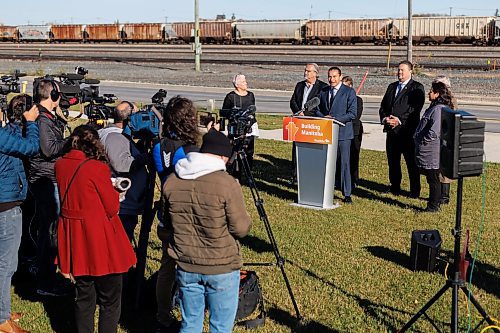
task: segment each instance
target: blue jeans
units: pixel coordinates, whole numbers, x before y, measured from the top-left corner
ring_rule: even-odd
[[[177,268],[176,275],[176,279],[179,286],[179,297],[182,316],[182,321],[180,333],[199,333],[203,331],[203,327],[205,304],[209,311],[210,333],[231,333],[233,327],[238,305],[238,301],[240,274],[239,270],[224,274],[212,275],[207,275],[187,272]]]
[[[22,229],[22,212],[20,207],[15,207],[11,209],[0,213],[0,298],[0,324],[10,318],[11,306],[11,294],[10,296],[11,279],[17,268],[18,258],[18,251],[21,239]]]

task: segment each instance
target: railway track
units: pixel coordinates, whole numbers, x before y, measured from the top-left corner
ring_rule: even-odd
[[[387,63],[388,48],[380,46],[303,46],[281,45],[270,46],[212,45],[205,45],[203,49],[202,61],[218,64],[225,64],[229,63],[245,65],[286,65],[290,66],[301,65],[312,60],[321,65],[327,66],[333,63],[340,66],[384,67]],[[143,45],[91,44],[0,44],[0,59],[7,59],[31,61],[84,61],[138,63],[192,63],[192,52],[189,45]],[[500,48],[490,47],[469,47],[457,46],[451,47],[415,46],[414,51],[414,61],[425,68],[446,69],[468,69],[483,70],[497,62],[500,67]],[[391,50],[391,64],[395,65],[401,59],[406,57],[406,47],[397,46]]]

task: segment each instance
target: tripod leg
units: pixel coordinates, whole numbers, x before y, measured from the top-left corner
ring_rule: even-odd
[[[242,163],[243,170],[248,180],[254,201],[256,207],[259,214],[260,218],[263,222],[271,244],[273,248],[273,250],[276,260],[276,265],[279,266],[281,272],[283,277],[297,317],[298,321],[302,321],[302,317],[300,313],[289,281],[284,268],[284,258],[280,255],[278,247],[275,239],[266,213],[263,204],[263,200],[261,199],[257,189],[255,181],[252,174],[245,154],[243,150],[239,150],[238,155]]]
[[[462,286],[461,288],[464,293],[469,297],[471,302],[484,319],[490,325],[494,325],[496,324],[492,319],[486,312],[482,307],[480,303],[476,300],[473,294],[469,292],[468,288],[466,286]]]
[[[401,333],[406,331],[409,328],[437,301],[451,285],[449,281],[425,304],[401,329],[397,331],[397,333]]]

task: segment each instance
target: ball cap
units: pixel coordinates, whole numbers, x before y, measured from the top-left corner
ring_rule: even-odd
[[[232,155],[232,146],[230,140],[222,133],[214,129],[210,129],[203,137],[203,141],[200,150],[201,153],[208,153],[220,156],[224,156],[230,158]]]

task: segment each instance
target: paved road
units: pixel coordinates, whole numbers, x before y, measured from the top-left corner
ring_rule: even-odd
[[[206,106],[209,99],[214,99],[216,108],[220,108],[225,95],[231,89],[217,88],[188,87],[146,84],[139,85],[119,82],[104,82],[101,86],[101,93],[114,93],[121,99],[129,99],[133,101],[146,101],[161,87],[167,88],[168,94],[168,98],[177,95],[181,95],[196,101],[198,105]],[[257,108],[257,112],[268,113],[289,114],[289,100],[292,93],[290,92],[265,90],[252,90],[256,96]],[[482,105],[461,103],[460,109],[467,111],[486,121],[486,131],[491,132],[500,133],[500,105]],[[381,97],[377,96],[363,96],[365,102],[362,120],[369,123],[379,123],[378,113]]]

